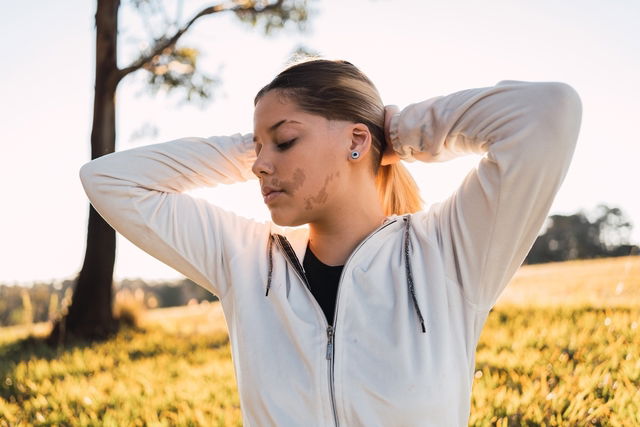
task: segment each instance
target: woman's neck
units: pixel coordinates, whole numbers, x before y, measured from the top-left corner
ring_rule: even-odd
[[[386,218],[374,187],[374,191],[367,194],[360,193],[360,197],[352,197],[340,206],[340,210],[334,210],[330,218],[323,218],[322,222],[309,223],[310,232],[309,237],[309,247],[317,258],[322,262],[331,266],[344,265],[349,256],[362,240],[383,224]]]

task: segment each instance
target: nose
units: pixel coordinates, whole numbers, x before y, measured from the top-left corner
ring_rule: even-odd
[[[268,175],[273,173],[273,164],[268,158],[264,149],[259,152],[255,161],[252,166],[252,171],[258,178],[262,178],[263,176]]]

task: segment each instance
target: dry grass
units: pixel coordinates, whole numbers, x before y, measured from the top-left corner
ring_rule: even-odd
[[[589,305],[598,307],[609,306],[640,306],[640,256],[573,261],[526,266],[521,267],[496,304],[514,304],[528,306],[578,306]]]
[[[640,423],[640,258],[632,257],[522,267],[489,316],[478,345],[470,425],[531,426],[555,425],[628,426]],[[126,329],[110,341],[100,344],[51,350],[35,339],[21,339],[30,335],[45,335],[50,327],[47,323],[0,329],[0,426],[20,426],[35,425],[179,426],[241,425],[241,416],[224,317],[219,303],[153,310],[139,313],[139,323],[146,331]]]
[[[150,310],[145,313],[141,320],[141,325],[149,327],[158,326],[170,334],[215,334],[221,332],[227,333],[227,329],[222,308],[219,302],[210,303],[205,302],[185,307],[175,307]]]

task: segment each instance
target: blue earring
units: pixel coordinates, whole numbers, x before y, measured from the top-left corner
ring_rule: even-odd
[[[360,153],[357,151],[352,151],[350,155],[351,159],[355,159],[354,160],[359,158],[360,157]]]

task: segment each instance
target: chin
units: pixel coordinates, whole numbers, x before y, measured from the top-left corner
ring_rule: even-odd
[[[279,226],[290,227],[294,227],[309,223],[303,219],[291,215],[286,213],[277,212],[271,211],[271,218],[273,222]]]

